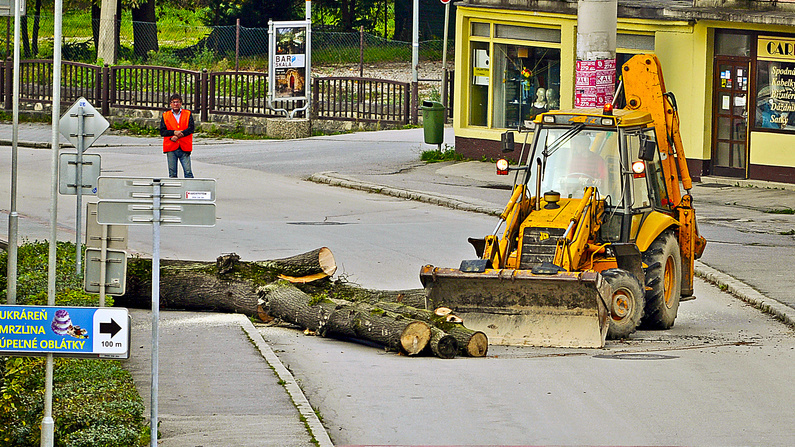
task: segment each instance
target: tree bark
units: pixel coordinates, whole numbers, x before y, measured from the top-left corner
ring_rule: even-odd
[[[278,281],[259,288],[260,305],[269,315],[310,330],[322,336],[339,336],[364,339],[378,343],[392,350],[401,351],[411,355],[419,354],[427,345],[431,337],[431,328],[427,323],[407,318],[401,315],[374,308],[368,304],[326,299],[316,300],[286,281]]]
[[[283,278],[289,280],[292,278],[297,279],[303,277],[313,277],[320,274],[327,276],[332,276],[336,271],[336,263],[330,249],[326,247],[322,247],[311,251],[290,257],[273,260],[263,261],[257,261],[253,263],[261,268],[271,270],[279,271]]]
[[[436,327],[431,327],[431,337],[428,345],[433,354],[442,359],[451,359],[455,357],[459,350],[458,342],[456,338],[448,334]]]
[[[157,32],[157,20],[154,0],[150,0],[138,4],[139,7],[131,9],[133,24],[133,40],[134,54],[139,57],[146,57],[150,51],[157,52],[159,48]],[[116,12],[120,15],[121,9]]]
[[[415,308],[411,306],[398,303],[382,302],[375,302],[373,306],[384,309],[391,312],[401,314],[411,318],[426,322],[440,329],[455,338],[461,355],[476,357],[481,357],[486,355],[488,346],[488,339],[485,333],[478,331],[474,331],[465,327],[461,324],[448,322],[445,317],[438,316],[433,311]]]
[[[380,302],[389,302],[398,303],[420,309],[426,309],[426,293],[424,289],[388,290],[375,290],[343,285],[335,286],[335,291],[339,296],[352,301],[360,301],[372,304]]]
[[[257,287],[272,282],[285,273],[294,275],[311,274],[307,276],[288,276],[290,280],[305,283],[328,277],[337,269],[331,250],[324,247],[303,254],[271,261],[242,262],[236,254],[221,255],[214,264],[210,262],[165,260],[161,261],[160,304],[162,308],[243,313],[250,316],[259,316],[257,305]],[[125,307],[144,308],[151,307],[151,259],[132,258],[128,260],[126,294],[115,299],[116,303]]]

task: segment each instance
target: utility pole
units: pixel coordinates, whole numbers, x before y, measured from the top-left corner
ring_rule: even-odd
[[[578,0],[577,49],[575,92],[575,107],[601,107],[605,104],[612,102],[615,91],[616,53],[617,0]]]

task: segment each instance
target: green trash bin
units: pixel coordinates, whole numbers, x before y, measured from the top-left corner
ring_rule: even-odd
[[[421,109],[423,117],[424,139],[426,144],[431,144],[442,145],[444,138],[445,106],[439,102],[433,101],[423,101]]]

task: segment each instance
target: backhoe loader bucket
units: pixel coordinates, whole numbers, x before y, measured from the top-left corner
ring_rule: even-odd
[[[608,300],[612,293],[610,287],[598,272],[562,272],[548,275],[534,274],[527,270],[498,270],[488,269],[481,273],[469,273],[457,269],[441,268],[428,265],[421,268],[420,279],[428,294],[428,308],[448,307],[463,320],[464,325],[468,328],[485,332],[490,343],[498,345],[585,348],[600,348],[604,346],[609,322]]]

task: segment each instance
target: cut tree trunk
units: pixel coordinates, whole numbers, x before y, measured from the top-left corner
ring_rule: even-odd
[[[312,251],[283,259],[248,262],[241,261],[235,253],[219,256],[215,262],[161,260],[160,277],[160,304],[162,308],[243,313],[250,316],[258,316],[256,287],[272,282],[282,274],[293,282],[304,283],[328,277],[336,271],[336,264],[329,248],[323,247]],[[115,299],[117,305],[136,308],[151,308],[151,259],[133,257],[128,260],[126,294]]]
[[[252,262],[254,264],[266,270],[278,271],[282,279],[286,279],[292,282],[307,282],[299,280],[304,277],[314,277],[318,275],[324,275],[320,277],[332,276],[336,271],[337,266],[331,250],[326,247],[322,247],[311,251],[290,257],[273,260],[261,261]],[[295,279],[298,281],[291,281]]]
[[[457,339],[434,326],[431,326],[431,337],[427,347],[438,357],[444,359],[451,359],[455,357],[459,350]]]
[[[407,317],[426,322],[442,330],[455,338],[461,355],[476,357],[482,357],[486,355],[488,347],[488,338],[485,333],[478,331],[474,331],[459,323],[452,323],[448,321],[446,316],[440,316],[429,310],[421,309],[399,303],[389,302],[376,302],[371,305],[377,308],[381,308],[388,311],[407,316]]]
[[[278,281],[259,288],[260,305],[269,315],[310,330],[322,336],[337,336],[358,338],[378,343],[390,349],[404,352],[410,355],[416,355],[426,347],[431,337],[431,328],[427,323],[411,319],[401,315],[375,308],[365,303],[357,303],[340,300],[316,300],[286,281]]]
[[[380,302],[394,302],[421,309],[426,309],[426,291],[422,289],[390,290],[376,290],[340,285],[337,290],[339,294],[352,301],[361,301],[373,304]]]

